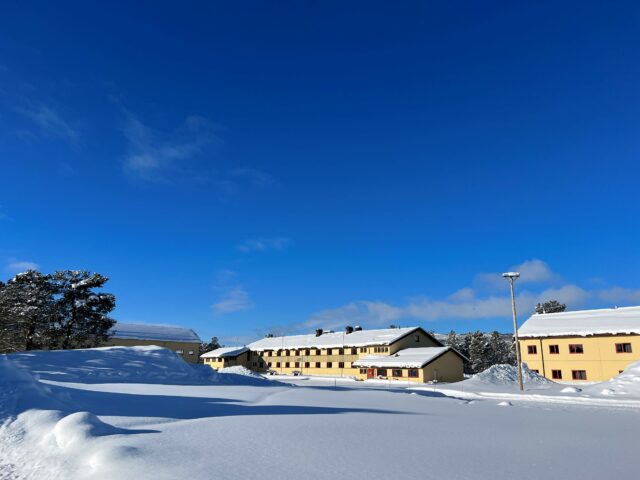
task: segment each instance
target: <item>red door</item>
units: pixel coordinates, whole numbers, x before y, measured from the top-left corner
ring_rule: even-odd
[[[374,369],[373,368],[369,368],[367,371],[367,378],[370,379],[375,377]]]

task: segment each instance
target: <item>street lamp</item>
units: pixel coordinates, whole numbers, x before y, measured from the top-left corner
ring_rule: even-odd
[[[516,350],[516,357],[518,372],[518,380],[520,392],[524,390],[523,385],[523,379],[521,361],[520,344],[519,344],[517,320],[516,312],[514,288],[514,281],[521,275],[517,272],[505,272],[502,276],[508,280],[510,285],[512,309],[514,329],[515,340]]]

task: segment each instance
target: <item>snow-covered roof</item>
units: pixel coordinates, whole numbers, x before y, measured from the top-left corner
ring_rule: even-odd
[[[455,351],[450,347],[424,347],[420,348],[410,348],[401,350],[392,355],[383,356],[379,355],[370,355],[353,362],[353,367],[378,367],[401,368],[420,368],[426,365],[450,350]]]
[[[142,324],[128,324],[119,322],[110,330],[109,335],[114,338],[142,340],[148,340],[201,343],[201,341],[198,335],[191,329],[186,328],[160,325]]]
[[[518,333],[521,338],[532,337],[575,336],[583,336],[609,334],[640,334],[640,306],[628,307],[541,314],[534,314],[518,329]]]
[[[209,352],[204,353],[199,357],[204,358],[208,358],[231,357],[235,357],[249,350],[246,346],[235,346],[233,347],[222,347]]]
[[[275,350],[286,349],[315,348],[342,347],[342,346],[351,347],[355,347],[375,345],[388,345],[409,334],[421,328],[419,327],[412,327],[408,328],[397,328],[370,330],[361,330],[350,333],[340,332],[323,333],[319,337],[314,334],[263,338],[247,346],[253,351]]]

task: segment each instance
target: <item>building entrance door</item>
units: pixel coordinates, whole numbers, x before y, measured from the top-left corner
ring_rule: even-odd
[[[375,377],[375,372],[373,368],[369,368],[367,371],[367,378],[370,379]]]

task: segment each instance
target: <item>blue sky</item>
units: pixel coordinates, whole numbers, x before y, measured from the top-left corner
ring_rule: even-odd
[[[511,329],[507,284],[496,275],[509,268],[521,269],[518,304],[523,317],[539,299],[558,298],[572,309],[640,304],[639,153],[640,6],[635,2],[537,2],[526,5],[507,2],[247,2],[160,3],[10,2],[0,17],[0,263],[4,279],[34,264],[44,271],[81,267],[110,276],[108,289],[118,297],[117,320],[192,326],[203,338],[216,334],[228,344],[244,342],[268,332],[302,332],[359,323],[366,327],[418,324],[432,330]]]

